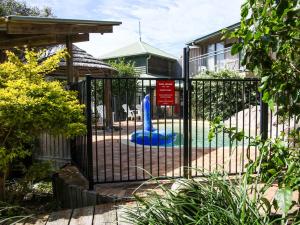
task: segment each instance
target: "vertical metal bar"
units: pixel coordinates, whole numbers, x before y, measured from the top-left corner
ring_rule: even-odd
[[[152,122],[153,114],[153,103],[152,105],[153,101],[152,90],[151,84],[152,82],[153,81],[149,80],[150,96],[150,115],[151,123],[153,126]],[[150,172],[151,176],[153,174],[152,161],[152,128],[150,131]]]
[[[86,176],[88,176],[87,165],[88,165],[86,155],[86,144],[87,134],[83,136],[81,142],[81,153],[82,157],[80,158],[81,162],[80,160],[80,165],[82,165],[82,168]],[[87,105],[86,104],[86,81],[83,87],[82,97],[83,99],[83,104]],[[85,116],[87,116],[87,112],[85,112]]]
[[[213,120],[212,119],[211,115],[212,109],[212,103],[211,88],[211,82],[213,81],[209,80],[209,121]],[[212,152],[211,146],[211,142],[209,142],[209,172],[211,172],[211,150]],[[209,127],[210,129],[210,126]]]
[[[255,137],[257,136],[257,132],[258,126],[257,127],[258,113],[258,106],[257,102],[258,104],[257,99],[259,98],[258,91],[258,83],[256,80],[255,85],[255,90],[256,96],[255,94],[256,99],[255,104]],[[255,146],[255,161],[257,158],[257,146]]]
[[[94,79],[94,108],[93,112],[94,111],[95,124],[95,128],[96,144],[95,142],[96,148],[96,169],[97,183],[99,180],[99,176],[98,159],[98,137],[97,139],[98,133],[97,125],[98,123],[98,119],[99,119],[97,115],[96,117],[97,101],[97,81],[98,80]]]
[[[273,121],[272,120],[273,116],[273,112],[270,108],[269,112],[270,110],[270,118],[267,118],[270,120],[269,125],[270,126],[269,129],[270,129],[269,132],[269,137],[272,138],[272,129],[273,123],[272,125]]]
[[[218,105],[219,97],[219,84],[217,80],[216,83],[216,96],[217,94],[216,103],[216,107],[215,111],[216,109],[215,115],[218,116],[219,116],[218,109],[219,111],[219,103]],[[217,170],[218,158],[218,132],[216,132],[216,138],[215,136],[216,144],[216,154],[215,161],[216,159],[215,165]]]
[[[105,125],[106,123],[106,115],[104,101],[105,92],[104,88],[105,84],[105,80],[103,78],[102,81],[102,104],[103,124],[102,122],[103,128],[102,126],[103,132],[103,145],[104,149],[103,147],[104,159],[104,181],[107,181],[107,170],[106,165],[107,167],[106,156],[106,129],[105,131],[106,127]]]
[[[294,124],[293,126],[293,130],[296,131],[296,124],[297,126],[296,121],[296,116],[293,116],[293,120]],[[294,137],[293,142],[293,147],[296,147],[296,141]],[[299,138],[299,135],[297,135],[296,138]]]
[[[157,151],[157,161],[158,175],[157,175],[159,178],[160,174],[160,136],[158,135]],[[159,109],[158,105],[156,105],[157,121],[157,131],[159,134]],[[157,99],[158,95],[157,97],[157,91],[156,94],[156,101]]]
[[[195,101],[196,111],[195,109],[196,124],[195,133],[196,137],[195,138],[196,144],[195,148],[196,154],[195,153],[196,161],[196,177],[198,174],[198,82],[196,79],[195,84],[195,89],[196,87],[194,99]]]
[[[261,93],[260,96],[261,115],[260,116],[260,128],[261,136],[262,140],[266,140],[268,137],[268,107],[267,103],[263,102],[262,97],[263,97],[263,93]]]
[[[190,79],[188,81],[188,107],[189,105],[188,112],[189,114],[188,119],[189,123],[188,124],[188,147],[189,153],[188,151],[189,161],[188,163],[189,167],[189,177],[191,177],[192,173],[191,175],[192,169],[191,171],[192,161],[192,83]]]
[[[288,137],[290,133],[291,129],[291,120],[290,122],[291,118],[291,115],[289,110],[288,115],[288,134],[287,135],[288,145],[290,145],[290,138]],[[271,117],[272,119],[272,116]]]
[[[180,168],[179,175],[181,178],[182,174],[182,168],[181,170],[182,164],[182,129],[181,125],[182,119],[182,113],[181,102],[181,98],[182,94],[180,90],[179,102],[180,103],[179,118],[179,137],[180,135],[179,144],[179,160]],[[181,91],[182,88],[181,87],[181,80],[179,80],[179,85]]]
[[[225,137],[224,128],[223,126],[222,133],[222,139],[223,137],[222,142],[223,142],[222,145],[223,149],[222,156],[223,154],[222,158],[222,162],[223,174],[225,174]],[[224,125],[224,119],[225,121],[224,115],[225,117],[225,111],[224,113],[225,109],[224,110],[225,102],[225,82],[223,79],[222,84],[222,97],[223,95],[222,100],[222,117],[223,123]]]
[[[53,154],[51,154],[55,156],[56,155],[57,147],[57,140],[56,142],[57,137],[55,136],[54,135],[52,139],[53,141],[52,145],[53,143]]]
[[[183,130],[184,136],[184,176],[185,178],[189,178],[189,151],[188,147],[189,142],[188,135],[188,121],[189,117],[188,112],[188,98],[189,98],[188,94],[189,88],[188,90],[189,82],[189,48],[187,47],[185,48],[184,49],[183,57],[184,63],[184,79],[183,96],[184,100],[183,109],[183,126],[184,132]]]
[[[136,135],[135,136],[134,150],[135,152],[135,179],[137,179],[137,150],[136,139]],[[135,111],[134,124],[134,132],[136,133],[136,127],[137,129],[136,124],[136,115],[137,115]],[[134,96],[135,108],[136,106],[136,80],[134,80],[135,82],[135,92]]]
[[[251,88],[249,88],[248,97],[249,114],[248,119],[249,117],[248,126],[248,136],[251,137],[251,109],[252,111],[251,107],[252,109],[251,100],[252,87],[252,83],[250,80],[249,84],[250,83],[249,87]],[[250,144],[250,139],[248,139],[248,145],[247,143],[248,147]],[[251,151],[250,147],[249,147],[249,151]],[[250,155],[249,158],[251,155],[250,153]]]
[[[243,80],[242,83],[242,101],[243,113],[242,128],[243,132],[245,132],[245,128],[244,130],[245,126],[244,127],[245,120],[245,109],[244,111],[245,107],[245,80]],[[245,139],[243,136],[242,147],[242,172],[244,172],[244,153],[245,143]],[[250,108],[249,109],[250,111]]]
[[[127,142],[127,168],[128,180],[130,180],[130,176],[129,159],[129,132],[128,115],[129,111],[128,102],[128,79],[126,79],[126,109],[127,113],[126,118],[126,126]],[[130,118],[132,118],[131,116]]]
[[[172,141],[172,177],[174,177],[174,141]],[[172,138],[173,140],[174,132],[174,106],[172,106],[172,116],[171,114],[172,118]],[[176,103],[176,97],[175,99],[175,105]]]
[[[120,160],[119,158],[120,168],[120,178],[121,182],[123,178],[122,161],[122,151],[121,134],[121,108],[122,102],[121,104],[121,99],[120,95],[121,91],[120,78],[118,81],[118,110],[119,133],[119,156]]]
[[[113,182],[115,180],[114,175],[114,146],[113,131],[114,130],[113,123],[112,121],[114,120],[113,117],[113,115],[109,115],[109,118],[112,118],[111,122],[112,124],[110,130],[111,128],[111,151],[112,159],[111,157],[112,167],[112,178]],[[113,88],[112,83],[112,79],[113,78],[109,79],[111,89],[110,91],[110,93],[111,91],[110,96],[113,96],[112,90]],[[107,103],[110,104],[111,104],[111,102]],[[109,112],[112,113],[112,110]],[[111,108],[111,106],[108,107]]]
[[[167,176],[167,143],[166,138],[165,138],[164,142],[166,143],[164,143],[165,147],[165,176]],[[164,127],[165,137],[166,137],[166,128],[167,130],[166,123],[166,104],[164,107]]]
[[[86,78],[86,86],[87,84],[86,93],[86,102],[87,124],[87,147],[88,167],[88,174],[89,186],[89,190],[93,190],[94,186],[93,171],[93,150],[92,131],[92,121],[91,112],[92,114],[91,107],[91,77],[87,75]]]
[[[232,148],[232,142],[230,137],[229,140],[229,173],[231,173],[231,164]],[[232,113],[232,103],[231,105],[232,100],[230,98],[230,102],[229,106],[230,110],[229,109],[231,115]],[[232,88],[232,83],[230,79],[229,84],[229,90],[231,94]],[[232,116],[230,116],[229,119],[229,128],[231,129],[232,122],[231,120]]]
[[[279,127],[278,126],[278,121],[279,117],[278,116],[278,107],[279,109],[278,104],[278,99],[276,99],[276,138],[278,138]]]
[[[84,137],[83,142],[84,144],[83,145],[84,147],[82,152],[83,156],[81,159],[84,159],[82,160],[85,173],[88,178],[89,176],[89,167],[88,158],[88,154],[87,150],[88,152],[87,143],[88,135],[85,135],[85,139]]]
[[[205,153],[204,155],[205,151],[205,122],[204,124],[205,116],[205,110],[204,112],[205,108],[205,82],[203,79],[202,84],[202,169],[203,167],[202,172],[204,173],[205,166],[204,162],[205,163],[204,159]]]
[[[284,115],[282,123],[282,132],[284,135],[282,136],[282,140],[284,140],[285,133],[285,124],[286,118]]]
[[[234,106],[236,106],[235,110],[236,116],[236,132],[238,132],[238,121],[239,123],[238,118],[238,89],[239,91],[238,81],[236,81],[236,97],[235,101],[236,105]],[[235,144],[236,142],[235,151],[236,168],[235,173],[238,173],[238,142],[236,139]]]
[[[144,122],[143,124],[143,140],[142,153],[142,157],[143,173],[143,179],[145,179],[145,146],[144,139],[145,141],[144,134],[145,136],[145,131]],[[142,80],[142,93],[144,93],[144,80]],[[143,100],[145,96],[143,94]],[[137,157],[136,155],[135,157]]]

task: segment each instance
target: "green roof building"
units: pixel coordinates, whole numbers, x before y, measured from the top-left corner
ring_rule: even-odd
[[[166,52],[152,46],[142,41],[137,41],[137,42],[116,50],[107,54],[100,56],[100,59],[104,61],[117,60],[115,59],[124,58],[126,62],[130,61],[135,63],[136,72],[143,77],[147,76],[162,77],[176,77],[181,75],[180,67],[176,57]]]

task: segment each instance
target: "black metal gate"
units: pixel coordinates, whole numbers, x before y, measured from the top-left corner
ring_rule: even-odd
[[[249,136],[254,136],[261,134],[265,137],[279,135],[280,129],[285,130],[278,120],[274,121],[272,112],[268,112],[268,108],[262,102],[258,91],[259,79],[194,79],[189,77],[188,57],[189,51],[185,48],[184,55],[184,78],[166,78],[175,82],[175,106],[156,106],[156,80],[167,80],[163,78],[102,78],[90,76],[86,76],[86,80],[76,85],[81,103],[86,105],[85,113],[87,120],[87,135],[75,138],[72,143],[72,160],[89,180],[91,189],[95,183],[116,182],[147,180],[152,176],[160,178],[202,176],[211,171],[217,170],[232,174],[242,173],[249,158],[255,159],[257,155],[257,148],[248,148],[249,140],[245,138],[239,142],[232,142],[227,134],[223,131],[215,136],[212,142],[208,141],[209,122],[217,117],[222,118],[224,124],[228,127],[233,127]],[[139,130],[144,137],[143,108],[141,102],[147,94],[150,98],[151,106],[150,115],[153,128],[148,135],[153,136],[155,132],[165,134],[170,133],[176,137],[170,144],[165,141],[157,145],[141,143],[137,143],[134,133]],[[292,126],[289,120],[288,125]]]

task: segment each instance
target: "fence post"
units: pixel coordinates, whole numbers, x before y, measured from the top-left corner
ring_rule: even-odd
[[[260,96],[260,106],[261,110],[260,115],[260,132],[262,140],[266,140],[268,137],[268,104],[264,102],[263,103],[262,97],[263,99],[263,94],[261,91]]]
[[[184,147],[184,156],[183,154],[184,162],[184,176],[185,178],[189,178],[190,173],[189,156],[189,126],[188,128],[189,122],[188,124],[189,116],[189,48],[185,46],[183,54],[184,77],[183,98],[183,126],[184,132],[183,130],[184,138],[184,143],[183,141]]]
[[[93,174],[93,151],[92,130],[92,120],[91,97],[91,82],[92,78],[88,75],[86,75],[86,111],[87,139],[87,161],[88,159],[87,166],[88,164],[88,169],[87,173],[89,182],[89,190],[93,190],[94,183]]]

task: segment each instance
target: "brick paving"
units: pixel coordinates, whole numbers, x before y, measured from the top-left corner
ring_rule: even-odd
[[[133,180],[143,180],[148,179],[152,176],[158,177],[179,177],[183,175],[183,146],[166,147],[162,146],[159,147],[155,146],[143,146],[130,142],[130,134],[136,129],[142,129],[142,122],[128,121],[128,137],[127,134],[127,120],[120,123],[116,122],[114,126],[123,128],[120,130],[116,130],[112,132],[100,130],[97,130],[97,135],[93,134],[93,149],[94,171],[94,177],[97,182],[113,182]],[[247,161],[247,151],[245,144],[244,150],[242,146],[230,148],[229,147],[213,148],[192,148],[192,167],[198,170],[192,170],[192,175],[201,175],[202,172],[208,172],[217,168],[222,171],[223,170],[228,173],[238,173],[243,171]],[[251,159],[255,158],[256,152],[253,147],[248,153]]]

